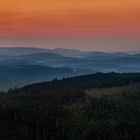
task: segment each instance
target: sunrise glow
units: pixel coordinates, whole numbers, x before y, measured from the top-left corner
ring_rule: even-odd
[[[83,33],[87,35],[94,35],[92,36],[101,35],[110,35],[114,34],[119,35],[123,35],[121,34],[127,35],[131,34],[136,35],[140,33],[140,28],[139,30],[140,22],[140,1],[136,0],[89,0],[37,0],[6,0],[4,1],[0,1],[0,36],[5,35],[9,36],[14,35],[29,35],[33,36],[36,34],[41,36],[58,35],[79,34]]]

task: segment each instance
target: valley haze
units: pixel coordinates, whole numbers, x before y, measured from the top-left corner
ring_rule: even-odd
[[[132,72],[140,72],[140,53],[115,52],[107,52],[83,51],[71,49],[58,48],[54,49],[35,48],[29,47],[30,48],[22,47],[0,47],[0,78],[1,76],[0,83],[0,89],[4,90],[9,88],[20,87],[25,85],[28,84],[45,81],[49,81],[57,78],[58,79],[80,75],[101,72],[105,73],[110,72],[125,73]]]

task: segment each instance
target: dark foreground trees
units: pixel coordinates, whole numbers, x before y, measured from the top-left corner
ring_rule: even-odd
[[[140,81],[139,74],[120,74],[98,74],[94,75],[83,76],[72,79],[64,79],[60,81],[54,80],[53,82],[36,84],[19,89],[11,90],[7,93],[0,93],[0,140],[113,140],[139,140],[140,138]]]

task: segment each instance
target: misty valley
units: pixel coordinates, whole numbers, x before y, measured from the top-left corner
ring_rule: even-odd
[[[0,0],[0,140],[140,140],[140,0]]]
[[[126,73],[133,72],[131,73],[140,71],[140,54],[138,53],[133,54],[129,53],[118,52],[114,53],[99,52],[86,52],[77,50],[57,48],[58,49],[53,49],[27,48],[21,48],[23,47],[15,48],[2,48],[1,46],[0,51],[0,89],[3,90],[10,88],[19,87],[21,87],[27,84],[35,83],[45,81],[49,81],[55,79],[55,78],[60,79],[68,77],[71,77],[79,75],[89,74],[99,72],[108,73],[106,72]]]
[[[47,49],[31,48],[18,48],[0,48],[0,140],[139,140],[140,136],[140,58],[140,53],[130,53],[116,52],[112,53],[102,52],[87,52],[69,49],[64,49],[60,48],[51,50]]]

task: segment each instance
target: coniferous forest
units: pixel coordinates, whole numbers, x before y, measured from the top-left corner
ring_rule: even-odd
[[[139,140],[140,138],[140,73],[130,73],[126,74],[110,73],[97,73],[95,74],[75,77],[73,78],[65,78],[61,80],[54,79],[53,81],[49,82],[38,83],[26,86],[22,88],[9,89],[6,93],[1,91],[0,96],[0,140]]]

